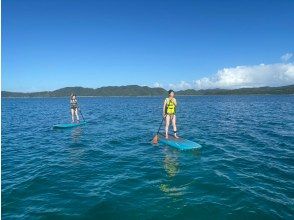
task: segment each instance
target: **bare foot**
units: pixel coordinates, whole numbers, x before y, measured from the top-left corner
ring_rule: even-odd
[[[168,135],[166,135],[165,138],[168,139]]]
[[[175,132],[174,137],[178,139],[179,138]]]

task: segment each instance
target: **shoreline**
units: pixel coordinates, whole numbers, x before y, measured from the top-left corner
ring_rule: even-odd
[[[212,96],[285,96],[283,95],[289,96],[293,96],[294,94],[294,93],[288,94],[287,93],[283,94],[272,94],[268,93],[270,94],[219,94],[195,95],[177,95],[177,97],[193,97]],[[77,96],[80,98],[152,98],[163,97],[164,95],[160,96]],[[69,96],[51,97],[39,96],[41,97],[1,97],[1,99],[27,99],[52,98],[68,98]]]
[[[1,97],[10,98],[52,98],[69,97],[70,93],[74,93],[81,97],[160,97],[165,96],[168,92],[166,89],[158,87],[154,88],[154,87],[131,85],[127,86],[112,86],[102,87],[94,89],[95,88],[73,87],[66,87],[51,91],[27,92],[19,92],[1,91]],[[231,95],[289,95],[294,94],[294,84],[290,85],[275,87],[259,87],[249,88],[227,89],[221,89],[217,88],[213,89],[207,89],[197,90],[193,89],[179,90],[175,91],[177,97],[184,96],[208,96]]]

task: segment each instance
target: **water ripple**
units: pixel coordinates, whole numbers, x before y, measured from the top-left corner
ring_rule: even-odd
[[[179,97],[178,120],[179,133],[187,138],[198,142],[203,146],[202,150],[181,152],[164,145],[152,146],[150,142],[160,122],[162,98],[158,97],[138,98],[80,98],[80,105],[88,122],[86,126],[65,130],[53,130],[52,125],[56,123],[69,122],[68,99],[61,98],[49,99],[2,99],[2,219],[164,219],[292,219],[294,214],[294,166],[293,162],[294,152],[294,96],[200,96],[198,97]]]

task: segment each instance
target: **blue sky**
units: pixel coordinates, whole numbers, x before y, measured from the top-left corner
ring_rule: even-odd
[[[35,91],[52,90],[67,86],[81,86],[95,88],[103,86],[135,84],[180,89],[221,87],[225,88],[273,85],[294,84],[294,66],[293,62],[294,42],[294,1],[290,0],[262,1],[175,1],[161,0],[135,1],[63,0],[2,0],[2,90],[17,91]]]

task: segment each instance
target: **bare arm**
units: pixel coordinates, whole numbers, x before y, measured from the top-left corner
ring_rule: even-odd
[[[165,115],[165,111],[167,102],[166,104],[166,100],[164,101],[163,110],[163,118]]]
[[[173,101],[175,105],[176,106],[177,106],[177,102],[175,98],[174,97]]]

